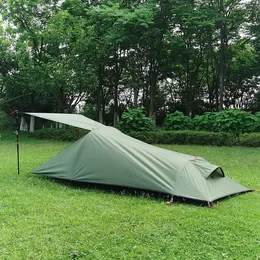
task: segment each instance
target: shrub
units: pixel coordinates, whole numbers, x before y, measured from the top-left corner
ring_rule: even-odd
[[[119,125],[119,129],[124,132],[137,131],[151,131],[155,129],[155,122],[151,118],[147,117],[144,115],[144,111],[141,109],[132,109],[127,112],[123,113],[121,121]]]
[[[259,132],[260,132],[260,112],[257,112],[255,115],[255,117],[257,121],[256,131]]]
[[[217,132],[216,129],[217,124],[216,123],[216,118],[218,113],[216,112],[207,112],[200,116],[195,116],[192,121],[192,128],[195,130],[200,130],[213,132]]]
[[[45,128],[34,132],[34,137],[38,139],[44,139],[60,141],[74,141],[81,137],[85,134],[89,132],[88,131],[79,129],[72,127],[70,127],[66,129],[62,128],[61,129],[51,128]]]
[[[256,147],[260,147],[260,133],[256,133],[242,134],[237,137],[234,134],[225,132],[213,132],[199,131],[186,130],[182,131],[148,131],[138,132],[132,131],[128,133],[131,136],[147,143],[154,144],[178,144],[201,145],[224,146],[234,146],[236,145],[241,146]],[[71,127],[67,129],[63,129],[47,128],[35,131],[34,136],[39,139],[44,139],[62,141],[74,141],[89,132],[86,130],[80,130]]]
[[[163,126],[166,130],[185,130],[190,128],[191,124],[191,119],[183,114],[183,113],[179,111],[175,111],[174,113],[170,114],[167,115],[164,121]]]
[[[248,112],[240,110],[230,109],[232,110],[228,110],[219,112],[207,112],[201,116],[196,116],[192,121],[194,131],[195,130],[200,130],[218,132],[229,132],[237,134],[242,133],[248,133],[256,131],[257,127],[257,117]]]
[[[239,138],[239,145],[241,146],[256,147],[260,147],[260,133],[252,133],[248,134],[242,134]]]
[[[256,131],[257,121],[256,117],[249,112],[243,111],[244,110],[240,110],[230,109],[232,110],[228,110],[217,113],[216,122],[216,129],[221,132],[230,132],[238,134],[239,133],[248,133]]]
[[[184,131],[163,131],[141,132],[130,132],[129,135],[144,142],[152,144],[188,144],[203,145],[226,146],[232,146],[238,144],[238,140],[233,134],[229,133],[225,133],[217,132],[219,133],[200,131],[195,131],[188,130]]]

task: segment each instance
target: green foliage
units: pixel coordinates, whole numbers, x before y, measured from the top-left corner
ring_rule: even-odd
[[[81,114],[93,120],[98,121],[98,114],[96,105],[90,104],[88,104],[86,103],[83,108],[83,110]]]
[[[164,121],[163,126],[166,130],[185,130],[190,128],[191,124],[191,119],[183,114],[183,113],[179,111],[175,111],[174,113],[170,114],[167,115]]]
[[[259,112],[255,114],[255,116],[257,120],[257,124],[256,131],[259,132],[260,132],[260,112]]]
[[[254,132],[256,128],[257,120],[251,113],[245,111],[239,110],[227,110],[218,113],[216,119],[216,129],[221,132],[243,133],[247,133]]]
[[[260,147],[260,133],[256,133],[242,134],[236,137],[234,134],[226,132],[217,132],[195,131],[188,130],[184,131],[168,131],[134,132],[130,132],[129,135],[135,138],[150,144],[171,144],[194,145],[199,145],[222,146],[241,146],[256,147]]]
[[[219,133],[200,131],[196,131],[187,130],[183,131],[163,131],[141,132],[131,132],[128,134],[135,138],[148,143],[153,144],[186,144],[203,145],[226,146],[230,146],[237,145],[238,140],[233,134],[229,133],[217,132]]]
[[[217,113],[215,112],[207,112],[202,115],[198,116],[195,116],[192,121],[192,125],[194,130],[198,130],[209,131],[215,132],[219,131],[216,128],[216,119]]]
[[[260,147],[260,133],[250,133],[248,134],[244,134],[239,137],[239,141],[238,145],[240,146],[251,147]]]
[[[62,128],[61,129],[51,128],[47,128],[35,131],[34,136],[35,138],[40,139],[52,140],[59,141],[74,141],[78,139],[88,132],[89,131],[79,129],[72,127],[70,127],[66,129]]]
[[[11,116],[9,116],[5,113],[2,111],[0,111],[0,130],[2,131],[11,130],[13,125],[13,122]]]
[[[155,122],[151,118],[147,117],[144,115],[144,111],[141,109],[133,109],[122,114],[122,118],[119,125],[120,130],[124,131],[122,132],[137,131],[153,131],[155,128]]]
[[[213,113],[208,112],[201,116],[196,116],[192,121],[194,130],[202,130],[216,132],[228,132],[237,134],[240,133],[248,133],[256,131],[257,125],[257,117],[248,112],[241,110],[230,109],[225,111],[217,112],[211,112]]]
[[[97,111],[103,111],[103,118],[110,118],[105,122],[111,125],[113,117],[115,126],[118,117],[126,107],[144,106],[151,116],[155,116],[155,111],[159,111],[157,121],[164,113],[166,107],[172,111],[185,109],[189,115],[201,114],[205,111],[213,110],[222,105],[222,93],[224,97],[223,102],[227,108],[239,106],[254,112],[259,111],[259,66],[260,62],[259,11],[257,0],[247,1],[241,5],[240,1],[156,1],[123,1],[41,0],[36,1],[24,0],[0,0],[1,17],[0,26],[0,99],[9,100],[3,109],[7,111],[14,108],[20,111],[61,112],[71,113],[84,100],[97,105]],[[211,123],[209,118],[204,117],[195,119],[195,130],[222,131],[219,127],[230,123]],[[177,117],[168,121],[174,120],[174,124],[166,123],[166,129],[181,130],[189,127],[177,122]],[[248,32],[246,38],[240,34],[241,29]],[[220,78],[224,78],[224,88],[220,87]],[[245,131],[253,131],[249,126]],[[114,117],[106,116],[113,113]]]

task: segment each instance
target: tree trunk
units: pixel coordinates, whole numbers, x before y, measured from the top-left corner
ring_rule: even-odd
[[[157,78],[155,70],[155,65],[152,61],[150,67],[150,100],[149,113],[149,117],[155,120],[156,120],[156,115],[154,111],[155,107],[156,88]]]
[[[134,88],[134,109],[138,108],[138,99],[139,89],[138,88]]]
[[[119,120],[118,115],[118,87],[119,86],[115,85],[114,90],[114,118],[113,123],[114,127],[116,127],[118,123]]]
[[[100,103],[100,105],[98,109],[98,118],[99,122],[103,124],[103,111],[102,107],[101,103],[102,105],[101,101],[99,101]],[[101,99],[100,95],[99,98]]]
[[[115,53],[116,60],[115,65],[114,83],[114,118],[113,123],[114,127],[116,127],[119,121],[118,104],[118,88],[121,75],[122,71],[122,67],[120,67],[120,57],[118,56],[118,53]],[[120,56],[121,54],[121,53],[119,54]]]
[[[102,107],[104,102],[103,101],[103,83],[104,71],[104,67],[102,64],[99,69],[99,84],[97,94],[97,99],[98,115],[98,119],[100,123],[103,123],[103,109]]]
[[[190,61],[189,57],[187,58],[186,67],[187,65],[186,70],[186,83],[187,99],[187,115],[190,117],[192,117],[192,91],[191,87],[190,72]],[[188,48],[189,50],[189,45]]]
[[[102,95],[101,97],[102,93],[101,95],[102,89],[101,91],[102,86],[99,86],[98,88],[97,95],[97,99],[98,115],[98,121],[101,123],[103,123],[103,117],[102,102]]]
[[[221,35],[221,41],[220,58],[220,63],[219,80],[219,109],[220,111],[223,110],[223,102],[224,86],[224,44],[222,36]],[[222,31],[221,34],[222,35]]]
[[[30,127],[29,132],[34,132],[35,128],[35,118],[36,117],[32,116],[30,118]]]
[[[225,74],[226,68],[225,70],[226,65],[226,61],[227,47],[227,39],[226,22],[224,21],[225,17],[225,13],[223,0],[220,0],[219,2],[219,6],[222,17],[221,25],[220,30],[220,61],[219,80],[219,109],[220,111],[223,110],[224,106],[224,88]]]
[[[24,116],[21,116],[20,129],[20,131],[28,131],[28,126],[24,118]]]
[[[150,102],[149,113],[149,117],[155,120],[156,115],[155,114],[154,110],[155,104],[155,87],[156,85],[154,81],[152,81],[150,87]]]

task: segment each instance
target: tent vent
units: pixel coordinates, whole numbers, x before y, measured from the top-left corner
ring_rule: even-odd
[[[223,168],[218,167],[220,168],[218,168],[209,175],[209,177],[215,179],[213,178],[225,177],[224,173],[222,169]]]

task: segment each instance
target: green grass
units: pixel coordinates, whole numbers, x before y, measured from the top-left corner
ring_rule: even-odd
[[[15,137],[1,135],[0,142],[0,259],[20,260],[25,259],[82,259],[191,259],[260,259],[260,193],[252,192],[221,201],[220,208],[215,207],[211,208],[194,206],[190,204],[176,203],[169,207],[163,199],[146,198],[139,196],[121,195],[114,193],[68,185],[29,174],[29,172],[65,147],[69,143],[39,141],[23,136],[21,142],[21,175],[17,176],[16,169]],[[252,148],[232,148],[189,146],[161,146],[176,151],[204,157],[214,164],[220,164],[228,175],[243,184],[251,188],[260,189],[260,149]]]

